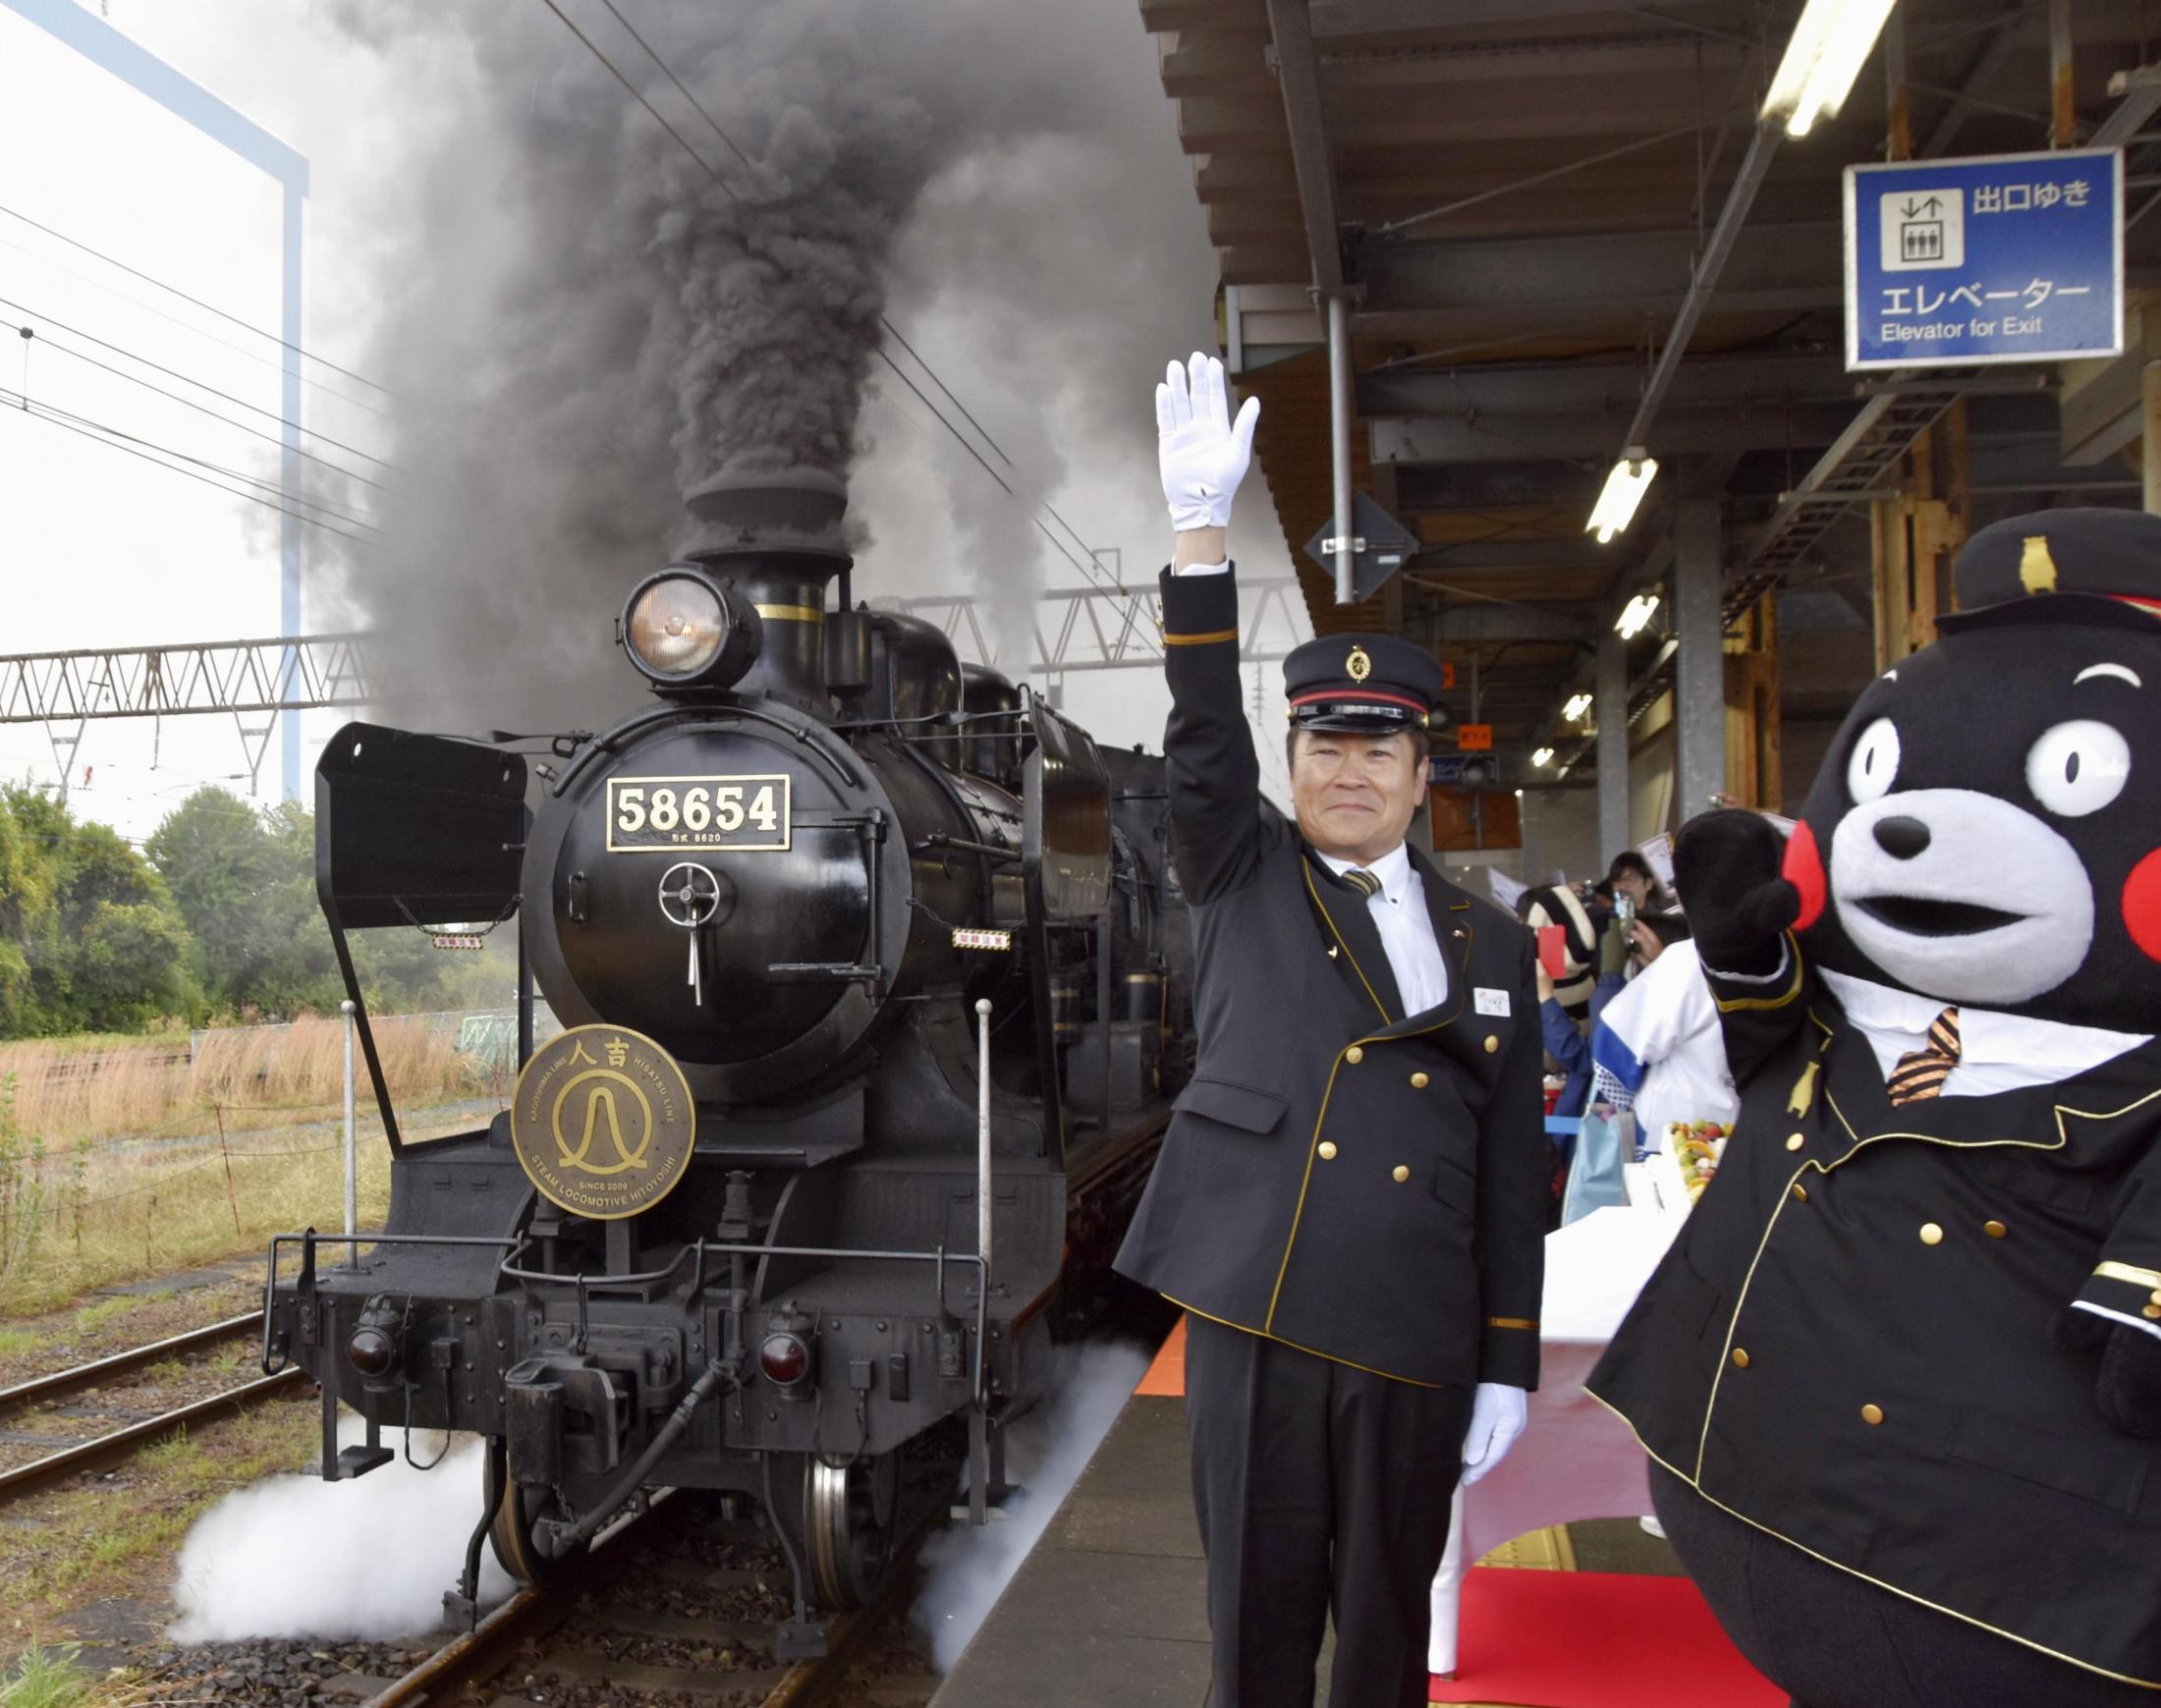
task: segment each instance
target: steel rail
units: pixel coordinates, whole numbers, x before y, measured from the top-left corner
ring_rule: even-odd
[[[0,1416],[90,1388],[171,1357],[195,1351],[249,1335],[259,1322],[259,1312],[251,1311],[81,1365],[0,1390]]]
[[[67,1478],[124,1461],[145,1446],[192,1425],[236,1415],[271,1399],[303,1378],[305,1372],[296,1366],[274,1376],[264,1377],[0,1473],[0,1505],[51,1487]]]
[[[612,1526],[544,1586],[526,1586],[362,1704],[362,1708],[425,1708],[453,1702],[463,1692],[480,1687],[508,1667],[522,1645],[545,1637],[565,1624],[577,1609],[579,1596],[605,1548],[633,1526],[635,1515]],[[870,1636],[903,1603],[914,1558],[940,1514],[935,1506],[924,1513],[896,1549],[884,1583],[866,1608],[834,1619],[827,1655],[792,1664],[762,1702],[759,1708],[816,1708],[828,1701]]]

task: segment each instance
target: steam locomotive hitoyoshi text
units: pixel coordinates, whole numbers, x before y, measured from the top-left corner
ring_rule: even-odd
[[[693,537],[683,557],[632,590],[619,638],[657,698],[600,734],[557,740],[552,763],[485,744],[352,723],[331,740],[317,769],[317,884],[351,996],[360,1001],[346,935],[353,928],[516,919],[521,957],[520,1074],[512,1109],[482,1130],[423,1143],[403,1141],[361,1008],[360,1039],[393,1154],[389,1220],[358,1245],[308,1232],[271,1242],[264,1367],[300,1362],[323,1388],[323,1476],[356,1477],[390,1460],[381,1428],[471,1430],[487,1441],[485,1508],[449,1608],[471,1617],[483,1540],[516,1576],[542,1579],[650,1487],[738,1491],[761,1502],[795,1569],[796,1610],[779,1634],[784,1653],[817,1652],[828,1615],[872,1593],[896,1537],[899,1448],[943,1418],[967,1418],[973,1515],[1002,1485],[1001,1426],[1039,1396],[1055,1308],[1105,1274],[1191,1060],[1190,943],[1167,858],[1163,762],[1110,750],[912,617],[852,607],[840,483],[803,473],[713,482],[692,495]],[[531,1048],[532,981],[568,1029]],[[366,1440],[338,1448],[339,1402],[366,1419]]]

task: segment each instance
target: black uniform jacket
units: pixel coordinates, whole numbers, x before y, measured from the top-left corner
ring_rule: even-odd
[[[1542,1124],[1540,1028],[1527,931],[1447,882],[1413,851],[1450,980],[1442,1006],[1407,1017],[1365,899],[1334,875],[1259,796],[1256,758],[1242,703],[1234,575],[1163,579],[1167,671],[1174,701],[1166,736],[1174,859],[1194,919],[1198,1058],[1116,1267],[1195,1312],[1359,1368],[1411,1382],[1534,1385],[1551,1150]]]
[[[2105,1422],[2093,1399],[2099,1353],[2057,1349],[2051,1319],[2080,1297],[2140,1321],[2160,1314],[2161,1236],[2161,1043],[2148,1043],[2066,1080],[1983,1096],[1946,1096],[1893,1108],[1873,1049],[1789,941],[1791,978],[1768,989],[1712,979],[1743,1108],[1721,1167],[1586,1386],[1628,1420],[1652,1456],[1714,1503],[1837,1568],[2095,1672],[2161,1684],[2161,1444],[2124,1437]]]

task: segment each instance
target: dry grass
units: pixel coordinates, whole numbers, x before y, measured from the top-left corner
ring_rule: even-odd
[[[54,1308],[95,1287],[205,1264],[265,1243],[271,1232],[343,1228],[342,1021],[334,1019],[204,1033],[191,1063],[185,1039],[41,1041],[0,1046],[0,1321]],[[415,1138],[480,1126],[507,1093],[456,1052],[456,1033],[416,1020],[392,1019],[376,1024],[378,1045],[407,1134]],[[360,1226],[379,1226],[387,1206],[389,1160],[363,1072],[358,1094]]]
[[[0,1044],[0,1083],[14,1075],[13,1127],[21,1133],[37,1135],[52,1152],[83,1138],[91,1143],[180,1130],[224,1113],[230,1126],[258,1126],[265,1111],[282,1117],[297,1107],[334,1104],[342,1097],[344,1035],[340,1018],[308,1017],[283,1026],[225,1028],[204,1032],[191,1062],[189,1034],[175,1033],[139,1038],[46,1039]],[[458,1054],[455,1032],[417,1020],[393,1018],[372,1022],[385,1074],[400,1104],[433,1102],[474,1087],[469,1062]]]

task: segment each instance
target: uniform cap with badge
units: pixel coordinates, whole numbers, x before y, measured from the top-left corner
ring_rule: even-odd
[[[1441,666],[1425,649],[1394,635],[1351,633],[1320,637],[1298,646],[1284,661],[1285,687],[1290,721],[1297,729],[1360,733],[1428,730],[1444,684]]]

